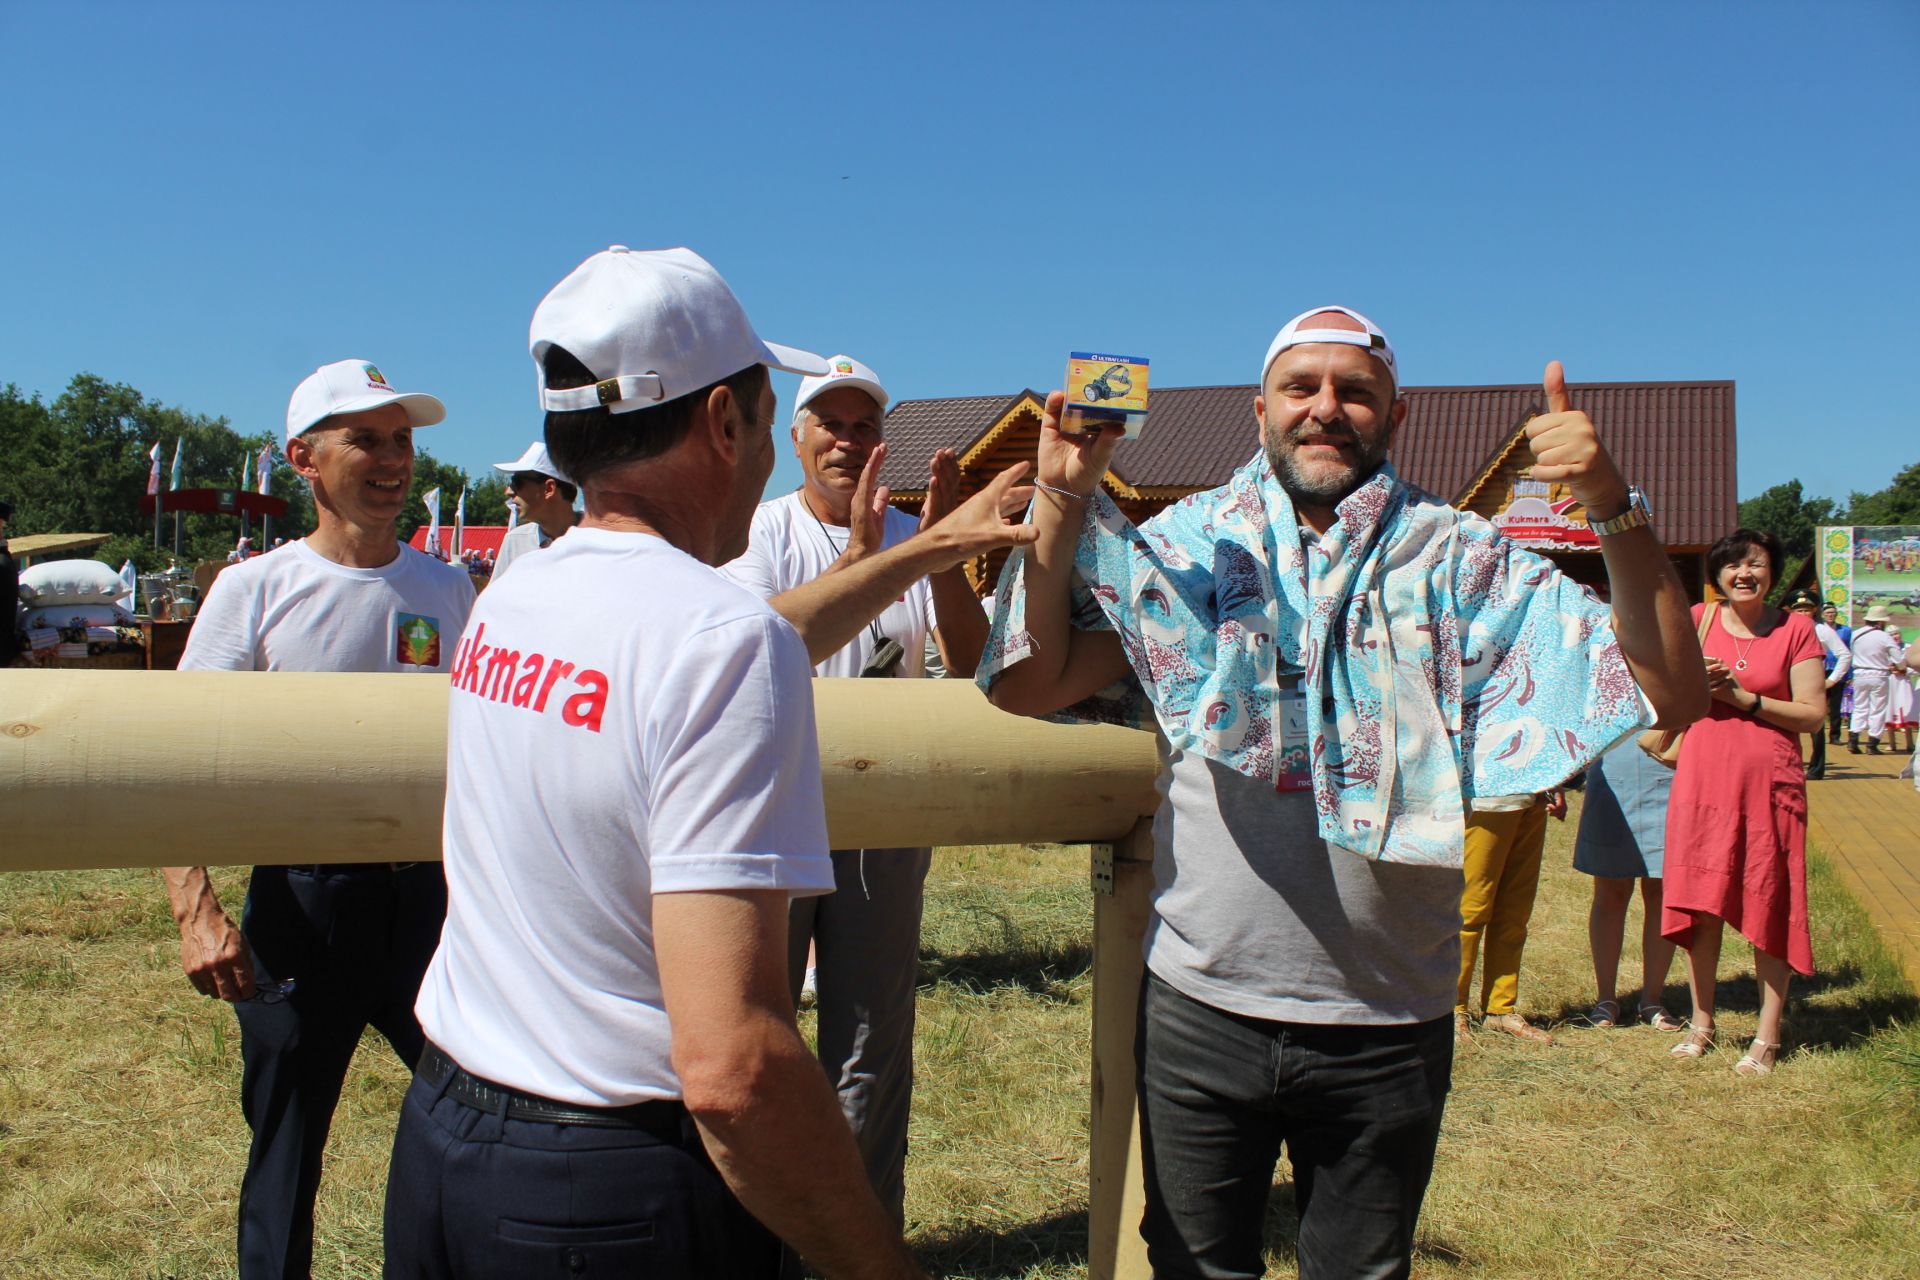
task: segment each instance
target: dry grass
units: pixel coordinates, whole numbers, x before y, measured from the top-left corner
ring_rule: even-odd
[[[1436,1276],[1894,1277],[1920,1271],[1920,1008],[1858,911],[1816,858],[1813,909],[1821,974],[1796,985],[1788,1030],[1797,1049],[1769,1081],[1736,1080],[1728,1051],[1689,1065],[1667,1059],[1668,1035],[1566,1028],[1551,1051],[1488,1037],[1462,1053],[1422,1232],[1421,1273]],[[247,1134],[237,1108],[238,1052],[231,1014],[195,996],[176,972],[174,936],[155,872],[0,875],[0,1277],[230,1277],[232,1216]],[[933,1275],[1032,1279],[1085,1276],[1090,925],[1083,852],[1009,847],[942,850],[935,859],[923,951],[918,1090],[909,1169],[909,1227]],[[390,1128],[405,1077],[382,1043],[365,1044],[337,1118],[321,1200],[317,1276],[377,1276],[380,1206]],[[1554,831],[1523,980],[1522,1008],[1545,1018],[1571,1018],[1592,1001],[1583,922],[1588,881],[1569,870],[1568,831]],[[1744,949],[1727,946],[1722,1026],[1748,1035],[1757,1001]],[[1284,1162],[1273,1210],[1274,1276],[1292,1275]],[[222,892],[237,903],[243,872],[219,873]]]

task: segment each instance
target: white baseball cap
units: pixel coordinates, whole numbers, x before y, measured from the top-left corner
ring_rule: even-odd
[[[525,472],[542,474],[567,483],[573,483],[553,462],[543,441],[537,440],[530,444],[521,457],[513,461],[494,463],[493,468],[509,475]]]
[[[874,399],[883,416],[889,403],[889,396],[870,367],[844,354],[837,354],[827,359],[828,370],[824,374],[803,378],[798,391],[793,417],[797,423],[801,413],[812,400],[825,392],[844,386],[853,387],[865,392]]]
[[[605,405],[612,413],[630,412],[695,392],[756,363],[802,375],[826,374],[827,363],[813,353],[762,341],[753,330],[739,302],[716,269],[687,247],[639,252],[617,244],[587,259],[549,292],[536,308],[530,330],[530,351],[535,362],[541,406],[547,411],[575,411]],[[544,356],[553,345],[566,349],[600,380],[586,388],[550,389],[545,386]]]
[[[363,412],[396,402],[405,407],[411,425],[417,427],[440,423],[446,416],[445,405],[433,395],[421,393],[402,393],[393,388],[375,365],[362,359],[347,359],[322,366],[296,386],[287,409],[286,438],[289,442],[332,415]]]
[[[1402,385],[1394,352],[1383,331],[1366,317],[1355,311],[1341,306],[1320,306],[1303,311],[1282,327],[1269,346],[1262,368],[1260,382],[1262,387],[1273,362],[1282,352],[1294,346],[1312,343],[1336,343],[1365,347],[1383,363],[1394,378],[1396,387]],[[1309,319],[1330,312],[1341,314],[1357,322],[1365,332],[1335,328],[1302,329],[1301,325]]]

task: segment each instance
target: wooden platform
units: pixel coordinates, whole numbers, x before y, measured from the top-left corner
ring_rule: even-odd
[[[1860,901],[1898,959],[1909,981],[1920,991],[1920,796],[1910,780],[1897,777],[1910,758],[1906,753],[1850,754],[1844,745],[1828,745],[1826,778],[1809,782],[1810,840],[1833,864],[1848,887]]]

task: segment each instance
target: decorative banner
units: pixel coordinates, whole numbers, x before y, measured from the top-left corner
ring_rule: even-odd
[[[1851,626],[1853,589],[1852,580],[1853,532],[1852,527],[1822,527],[1817,529],[1816,552],[1818,558],[1817,573],[1824,602],[1835,606],[1839,623]]]
[[[1920,622],[1920,525],[1897,526],[1855,526],[1850,531],[1850,622],[1857,624],[1874,606],[1886,606],[1892,614],[1892,627],[1900,627],[1904,638],[1912,639]]]
[[[1506,499],[1491,521],[1506,538],[1524,546],[1545,550],[1598,549],[1598,538],[1587,523],[1585,512],[1566,485],[1539,481],[1516,475],[1510,482]]]

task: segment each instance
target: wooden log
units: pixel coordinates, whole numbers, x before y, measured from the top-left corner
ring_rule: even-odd
[[[429,676],[331,674],[0,670],[0,871],[209,863],[280,863],[417,860],[439,857],[445,769],[448,680]],[[1121,837],[1156,806],[1157,754],[1150,734],[1103,726],[1059,726],[1001,713],[965,681],[822,680],[814,686],[829,830],[835,848],[1110,839]]]
[[[1137,1007],[1145,970],[1142,947],[1152,889],[1153,836],[1151,819],[1143,819],[1115,845],[1095,845],[1093,873],[1095,910],[1090,1148],[1089,1280],[1151,1280],[1140,1227],[1144,1206],[1144,1180],[1137,1106],[1135,1052]]]

